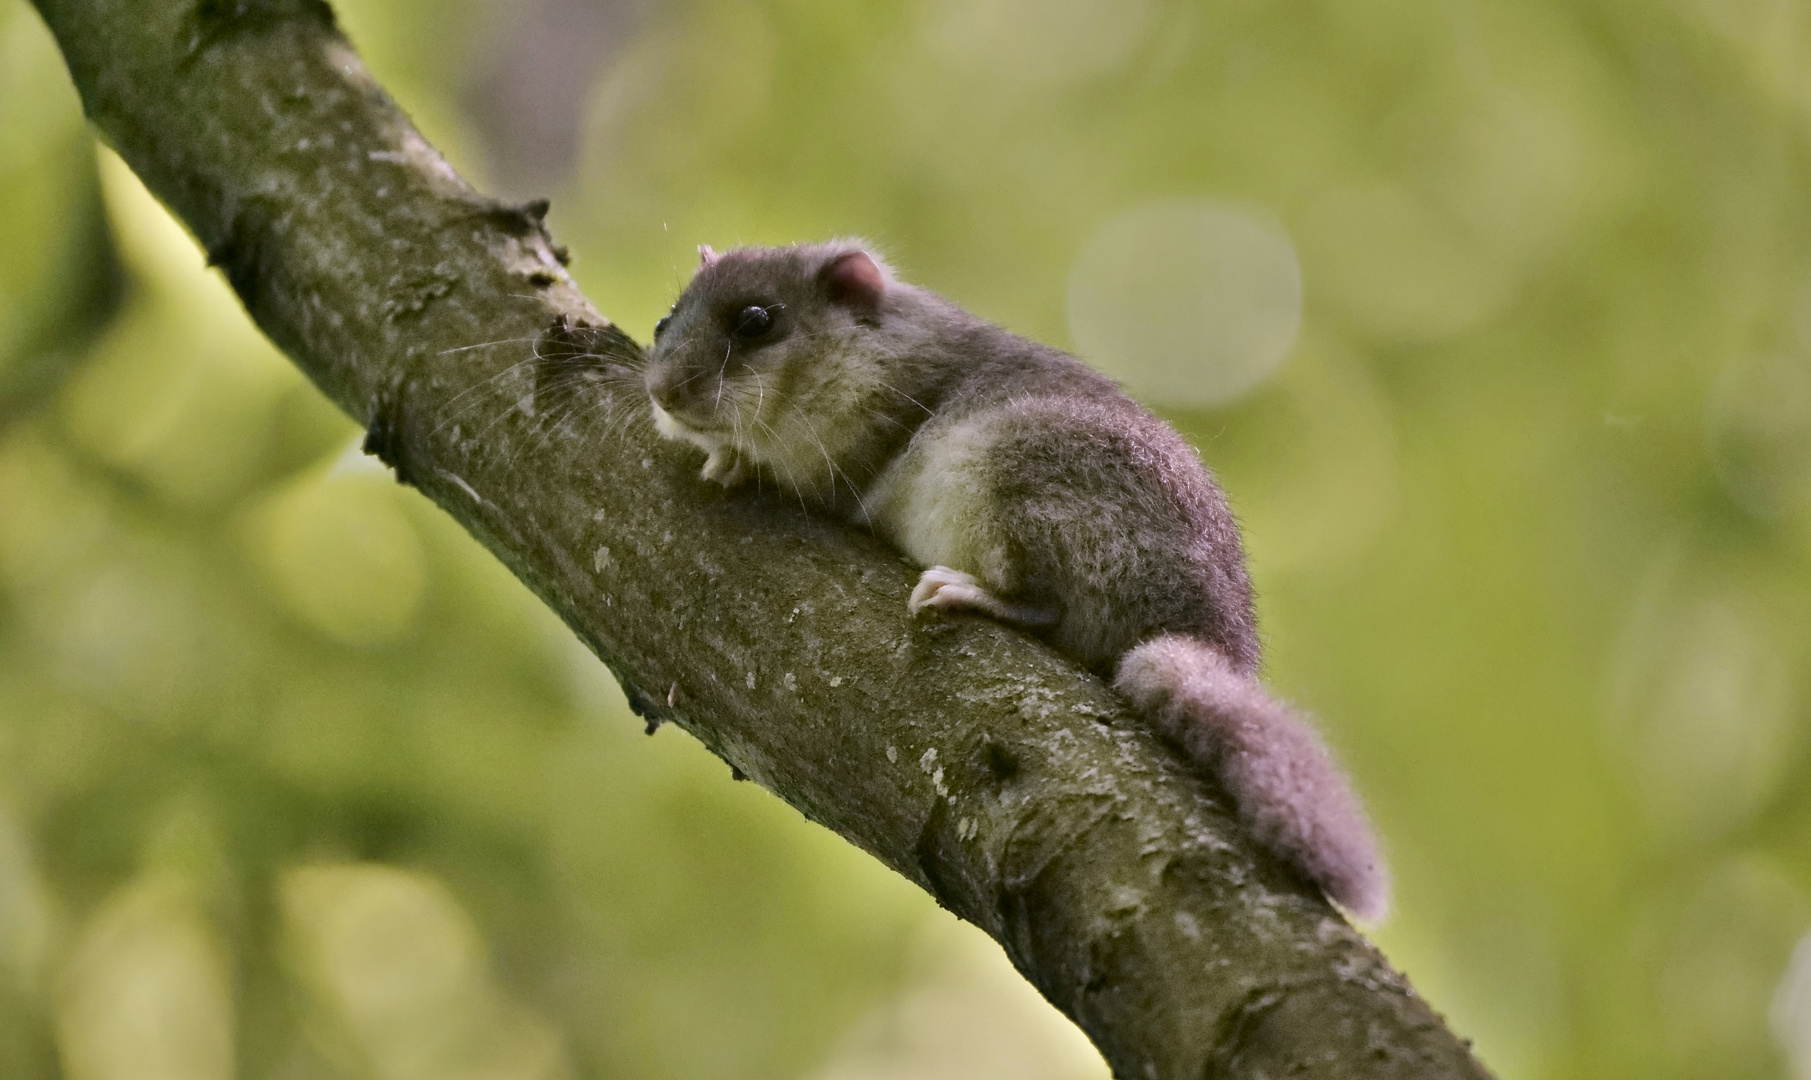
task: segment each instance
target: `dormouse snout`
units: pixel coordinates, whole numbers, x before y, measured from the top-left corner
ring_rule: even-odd
[[[648,368],[644,379],[645,387],[651,399],[664,409],[671,411],[679,406],[682,396],[683,375],[672,365],[657,363]]]

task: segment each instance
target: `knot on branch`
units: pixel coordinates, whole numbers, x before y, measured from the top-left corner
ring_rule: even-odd
[[[641,372],[645,362],[641,347],[615,324],[598,325],[559,314],[538,334],[534,343],[534,390],[538,404],[556,412],[570,406],[572,395],[584,388],[623,389],[641,396]]]
[[[332,8],[325,0],[199,0],[185,19],[185,34],[180,65],[186,68],[213,46],[237,35],[264,32],[287,21],[299,19],[314,23],[321,29],[337,36],[339,32]]]
[[[227,204],[225,233],[206,247],[207,266],[219,268],[249,313],[258,311],[257,301],[263,284],[270,273],[280,268],[281,258],[271,252],[272,213],[257,199],[232,199],[217,197],[219,203]]]
[[[554,243],[545,223],[545,218],[550,208],[550,200],[544,197],[517,204],[510,204],[482,198],[477,204],[476,215],[478,219],[500,230],[511,239],[522,240],[532,238],[538,241],[561,267],[570,265],[570,252],[566,246]],[[539,287],[554,284],[555,276],[542,270],[531,275],[531,282]]]
[[[412,471],[406,464],[402,450],[400,414],[400,392],[393,389],[379,394],[373,402],[366,424],[366,434],[361,447],[364,453],[377,458],[391,469],[399,483],[418,487]]]
[[[550,208],[550,200],[542,196],[516,205],[493,200],[484,200],[477,213],[481,219],[501,229],[509,235],[518,239],[537,233],[550,240],[545,229],[545,218]]]

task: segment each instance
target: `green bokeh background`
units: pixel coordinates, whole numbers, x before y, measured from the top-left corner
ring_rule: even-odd
[[[930,0],[915,4],[806,0],[345,0],[340,20],[377,75],[462,171],[493,192],[554,195],[553,225],[591,297],[642,339],[688,275],[694,246],[867,235],[903,273],[1024,334],[1219,390],[1151,401],[1197,441],[1245,521],[1275,685],[1319,716],[1371,803],[1398,872],[1398,913],[1375,937],[1505,1079],[1810,1077],[1811,893],[1811,11],[1801,0],[1281,0]],[[192,244],[88,132],[49,35],[23,0],[0,0],[0,1076],[112,1078],[1101,1078],[1105,1070],[985,941],[863,855],[728,771],[676,730],[645,739],[605,673],[505,572],[424,501],[355,453],[356,433],[260,338]],[[1189,288],[1208,299],[1271,283],[1293,267],[1300,308],[1227,304],[1202,351],[1137,352],[1152,324],[1186,345]],[[1118,325],[1081,311],[1103,274],[1156,301]],[[1228,361],[1212,343],[1258,319],[1287,348]]]

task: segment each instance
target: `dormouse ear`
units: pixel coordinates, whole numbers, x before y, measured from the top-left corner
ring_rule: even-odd
[[[698,250],[700,257],[700,267],[708,267],[714,265],[721,257],[709,244],[699,246]]]
[[[838,256],[826,265],[819,275],[826,285],[831,301],[864,311],[872,311],[878,308],[886,288],[884,275],[876,262],[865,251],[853,251]]]

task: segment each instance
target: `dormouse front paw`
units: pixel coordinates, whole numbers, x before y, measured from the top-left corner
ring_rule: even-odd
[[[718,484],[726,488],[737,486],[748,478],[740,453],[730,444],[721,444],[711,450],[707,459],[700,472],[701,479]]]

